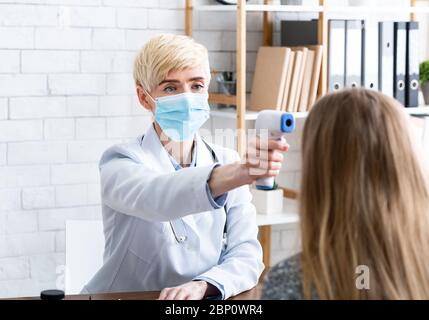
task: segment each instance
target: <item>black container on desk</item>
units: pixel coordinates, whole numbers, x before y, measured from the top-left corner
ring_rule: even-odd
[[[40,299],[43,300],[63,300],[65,297],[64,291],[60,290],[52,289],[50,290],[45,290],[40,293]]]

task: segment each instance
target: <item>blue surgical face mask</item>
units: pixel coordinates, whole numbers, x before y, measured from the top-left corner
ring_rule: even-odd
[[[159,97],[154,100],[156,108],[155,111],[155,120],[159,125],[165,134],[171,139],[175,141],[182,141],[192,139],[194,135],[207,120],[209,118],[210,108],[208,102],[208,93],[182,93],[170,96]]]

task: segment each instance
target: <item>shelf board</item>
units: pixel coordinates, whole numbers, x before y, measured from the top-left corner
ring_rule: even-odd
[[[209,102],[212,103],[221,104],[225,104],[236,105],[236,96],[227,95],[220,93],[209,93]]]
[[[286,5],[246,5],[246,11],[251,12],[281,12],[304,13],[318,13],[322,12],[331,13],[429,13],[429,6],[394,6],[390,7],[384,6],[340,6],[332,7],[328,6],[324,8],[323,6],[308,6]],[[194,11],[236,11],[236,5],[203,5],[201,6],[195,6]]]
[[[267,12],[303,12],[316,13],[323,12],[323,6],[310,6],[288,5],[247,5],[246,7],[246,11]]]
[[[299,222],[299,219],[298,214],[294,213],[282,213],[278,214],[270,214],[266,215],[262,214],[256,214],[256,221],[258,226],[274,225],[285,224],[295,224]]]
[[[328,7],[324,12],[331,13],[347,13],[351,14],[358,13],[356,14],[365,13],[383,13],[387,14],[391,13],[392,14],[397,13],[395,14],[408,13],[429,13],[429,6],[420,7],[418,6],[393,6],[389,7],[381,6],[343,6],[341,7]]]
[[[231,119],[237,119],[236,113],[236,109],[232,107],[224,108],[220,108],[216,106],[211,106],[211,116],[215,117],[219,117]],[[411,115],[429,116],[429,106],[423,106],[415,108],[404,108],[405,112]],[[251,121],[252,120],[256,120],[258,113],[257,111],[246,110],[245,116],[245,120]],[[292,112],[292,113],[296,119],[302,119],[308,117],[308,112]]]
[[[211,116],[214,117],[218,117],[232,119],[236,119],[237,117],[236,113],[236,109],[232,107],[224,108],[220,108],[216,106],[211,106]],[[248,121],[255,121],[258,115],[258,111],[246,110],[245,116],[245,120]],[[294,112],[292,113],[296,119],[305,118],[307,117],[308,113],[309,112]]]
[[[215,106],[211,106],[211,116],[225,118],[231,119],[235,119],[237,118],[236,109],[233,107],[224,108],[220,108]],[[245,120],[256,120],[258,113],[259,112],[251,111],[250,110],[245,112]]]
[[[323,12],[323,6],[308,6],[286,5],[246,5],[246,11],[252,12],[277,12],[275,11],[284,12]],[[195,6],[193,10],[200,11],[236,11],[236,5],[203,5],[201,6]]]
[[[404,108],[404,109],[408,114],[412,115],[429,116],[429,106],[419,106],[421,107],[411,108]]]
[[[257,213],[256,216],[256,221],[258,226],[274,225],[287,224],[295,224],[299,222],[298,207],[298,202],[295,200],[286,199],[285,197],[283,204],[283,212],[275,214],[266,214],[268,215]]]

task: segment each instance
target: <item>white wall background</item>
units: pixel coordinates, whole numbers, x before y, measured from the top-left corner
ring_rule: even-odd
[[[162,32],[183,33],[184,21],[183,0],[0,0],[0,297],[39,295],[40,290],[56,287],[56,280],[61,282],[64,262],[64,223],[66,219],[97,219],[101,217],[97,161],[108,146],[132,138],[145,131],[151,119],[136,102],[131,72],[134,54],[152,35]],[[209,48],[212,68],[220,70],[235,70],[235,15],[231,13],[200,13],[195,15],[195,37]],[[282,185],[297,188],[300,168],[299,151],[300,129],[288,139],[292,147],[285,161],[285,170],[279,180]],[[273,232],[273,263],[297,250],[296,242],[297,236],[296,228],[274,227]],[[251,76],[258,46],[262,44],[262,14],[248,13],[248,88],[251,88]],[[234,126],[234,122],[212,120],[213,127]],[[305,15],[286,15],[292,18],[304,18]]]

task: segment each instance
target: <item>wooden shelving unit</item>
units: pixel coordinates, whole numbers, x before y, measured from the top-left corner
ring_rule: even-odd
[[[418,7],[411,5],[409,7],[395,6],[391,7],[369,6],[363,6],[359,7],[353,6],[345,6],[325,7],[324,5],[314,6],[279,5],[258,5],[246,4],[246,12],[270,12],[315,13],[321,12],[332,13],[356,13],[357,9],[361,13],[429,13],[429,7]],[[237,10],[235,6],[224,6],[215,4],[217,5],[203,5],[195,8],[196,11],[216,11],[218,12],[233,11]]]
[[[319,16],[319,44],[323,46],[323,56],[319,86],[318,92],[318,96],[324,95],[327,91],[327,62],[328,34],[327,15],[331,13],[386,13],[397,14],[410,13],[410,20],[415,20],[416,13],[429,13],[429,6],[416,6],[418,0],[410,0],[410,6],[363,6],[359,7],[355,6],[327,6],[327,0],[319,0],[319,5],[309,6],[279,5],[273,5],[271,0],[261,0],[262,4],[246,4],[246,0],[238,0],[236,6],[232,5],[223,5],[219,4],[209,5],[194,6],[192,0],[186,0],[185,17],[185,32],[188,36],[192,36],[193,16],[193,11],[236,12],[236,41],[237,45],[236,58],[237,86],[237,96],[230,96],[218,93],[210,93],[210,103],[236,105],[236,127],[238,131],[237,150],[241,155],[244,151],[245,141],[245,120],[253,119],[255,114],[246,110],[246,12],[263,12],[263,46],[272,46],[272,35],[273,25],[272,12],[279,12],[306,13],[317,13]],[[423,110],[419,108],[414,108],[406,111],[412,114],[427,114],[429,109]],[[222,116],[224,111],[219,110],[215,110],[216,116]],[[230,118],[232,113],[228,109],[225,113],[225,117]],[[297,117],[305,117],[307,113],[298,113]]]
[[[212,115],[236,119],[237,139],[237,151],[242,156],[245,150],[245,144],[246,120],[255,120],[258,112],[246,111],[246,12],[263,12],[263,46],[272,46],[273,23],[272,12],[317,13],[319,17],[319,28],[318,41],[323,47],[323,54],[319,86],[318,91],[318,96],[322,96],[327,92],[328,40],[328,13],[382,13],[401,14],[406,13],[410,14],[410,19],[414,21],[417,13],[429,13],[429,6],[416,6],[417,0],[410,0],[410,6],[391,7],[369,6],[353,7],[343,6],[332,7],[327,5],[327,0],[319,0],[319,5],[311,6],[273,5],[271,0],[263,0],[263,4],[246,4],[246,0],[237,0],[237,5],[208,5],[194,6],[192,0],[186,0],[185,13],[185,34],[192,37],[193,11],[225,11],[236,12],[236,60],[237,96],[232,96],[216,93],[210,93],[208,100],[212,103],[236,105],[236,111],[218,109],[212,110]],[[264,254],[263,259],[266,266],[270,263],[271,225],[262,225],[260,229],[260,241],[262,245]],[[413,108],[406,109],[407,113],[419,115],[429,114],[429,106],[425,107]],[[283,189],[285,198],[295,199],[297,195],[294,190]],[[304,118],[308,116],[306,112],[295,113],[296,118]]]

